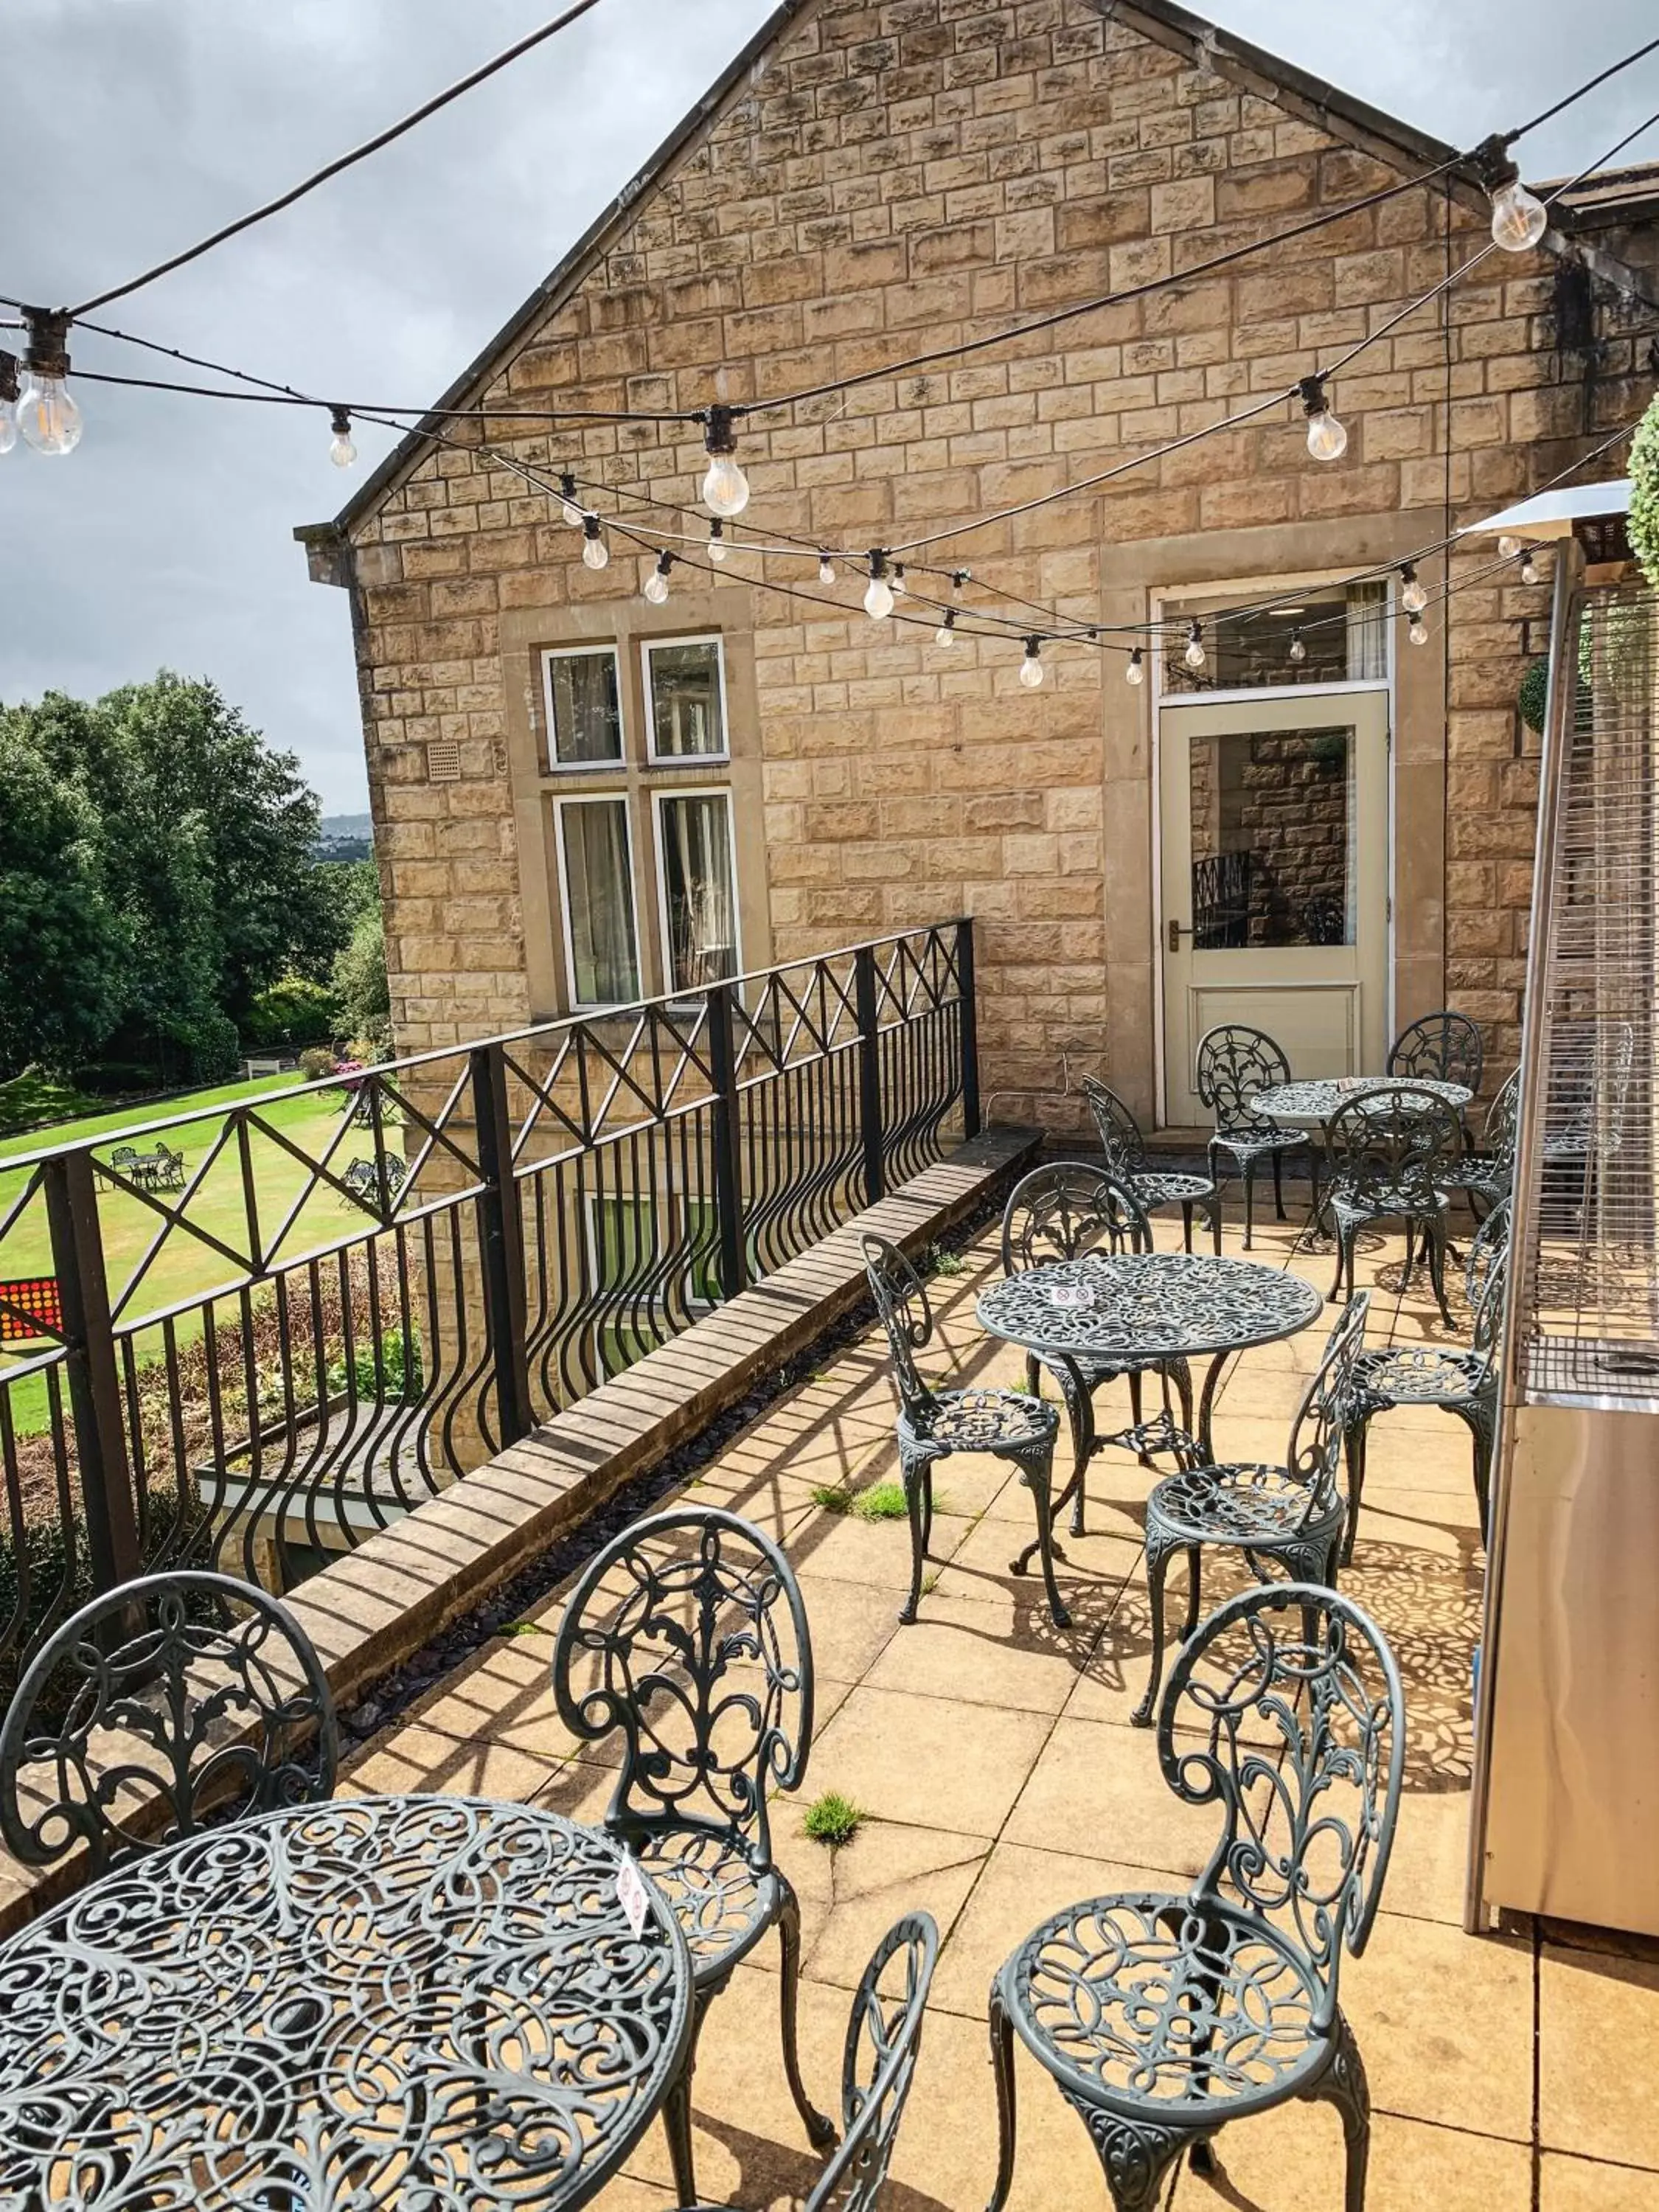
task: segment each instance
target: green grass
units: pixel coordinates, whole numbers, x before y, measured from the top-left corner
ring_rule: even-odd
[[[874,1485],[863,1492],[854,1492],[837,1485],[816,1486],[811,1493],[814,1501],[823,1511],[837,1516],[849,1515],[870,1522],[907,1518],[908,1509],[902,1485],[896,1481]],[[950,1511],[949,1498],[942,1492],[934,1492],[934,1511]]]
[[[836,1850],[851,1842],[869,1814],[852,1800],[839,1792],[827,1791],[819,1796],[807,1809],[804,1820],[804,1834]]]
[[[946,1278],[960,1277],[967,1272],[967,1263],[959,1253],[935,1245],[929,1250],[927,1271],[930,1275]]]
[[[212,1087],[154,1105],[131,1104],[115,1109],[102,1109],[76,1119],[0,1140],[0,1158],[21,1155],[94,1137],[121,1132],[211,1106],[233,1104],[263,1095],[276,1095],[295,1087],[302,1079],[296,1073]],[[177,1149],[180,1139],[170,1136],[169,1142]]]

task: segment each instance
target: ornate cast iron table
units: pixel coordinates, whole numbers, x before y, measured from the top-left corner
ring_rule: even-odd
[[[1071,1367],[1086,1413],[1085,1462],[1095,1446],[1092,1412],[1077,1360],[1167,1355],[1211,1358],[1200,1401],[1196,1443],[1206,1460],[1212,1457],[1212,1415],[1221,1370],[1230,1353],[1293,1335],[1321,1316],[1325,1301],[1317,1287],[1271,1266],[1231,1258],[1180,1252],[1091,1255],[1006,1277],[981,1294],[975,1311],[988,1332]],[[1054,1518],[1072,1496],[1080,1474],[1053,1504]]]
[[[1252,1110],[1265,1120],[1310,1131],[1322,1130],[1345,1103],[1370,1091],[1393,1090],[1403,1086],[1436,1095],[1459,1111],[1469,1103],[1474,1094],[1467,1086],[1447,1080],[1397,1077],[1349,1076],[1297,1081],[1267,1089],[1255,1095],[1251,1101]]]
[[[438,2212],[579,2207],[595,2196],[658,2110],[683,2065],[692,2015],[690,1960],[672,1915],[648,1882],[637,1937],[617,1893],[621,1849],[602,1834],[528,1805],[433,1796],[366,1797],[291,1808],[198,1834],[95,1881],[0,1947],[0,2206],[162,2212]]]

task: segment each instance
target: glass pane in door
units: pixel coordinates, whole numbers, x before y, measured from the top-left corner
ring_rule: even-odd
[[[659,799],[661,883],[672,990],[697,989],[738,973],[737,922],[727,793],[720,792]]]
[[[1352,726],[1195,735],[1190,744],[1191,921],[1194,950],[1350,945],[1355,942],[1357,875],[1354,733]]]

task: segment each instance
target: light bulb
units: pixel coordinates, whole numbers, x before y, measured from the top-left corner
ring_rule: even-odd
[[[1492,234],[1495,245],[1509,252],[1526,252],[1539,244],[1548,225],[1548,211],[1543,204],[1523,186],[1516,174],[1492,194]]]
[[[15,404],[10,398],[0,399],[0,455],[8,453],[16,445],[18,434]]]
[[[1188,636],[1183,656],[1185,665],[1188,670],[1195,673],[1202,672],[1206,665],[1206,657],[1202,638],[1201,624],[1194,620],[1190,627]]]
[[[1529,548],[1522,557],[1519,571],[1519,579],[1524,585],[1535,585],[1539,580],[1539,573],[1533,550]]]
[[[665,550],[643,586],[643,597],[652,604],[659,605],[666,602],[670,594],[669,574],[672,564],[673,556]]]
[[[82,436],[82,424],[80,410],[68,392],[64,378],[30,370],[25,374],[16,409],[17,428],[27,444],[46,455],[64,455],[73,451]]]
[[[712,460],[702,483],[702,494],[704,504],[714,516],[726,520],[737,516],[748,506],[750,490],[746,477],[731,454],[718,454]]]
[[[891,587],[895,600],[906,595],[905,570],[902,563],[895,563],[891,572]]]
[[[1025,655],[1018,673],[1018,679],[1022,686],[1029,690],[1039,689],[1044,682],[1044,671],[1041,662],[1039,641],[1030,637],[1025,643]]]
[[[583,563],[592,570],[601,570],[609,563],[609,550],[602,536],[598,517],[589,513],[584,519],[585,540],[582,551]]]
[[[1288,649],[1288,659],[1293,664],[1299,665],[1306,661],[1307,649],[1299,630],[1292,632]]]
[[[1137,647],[1132,650],[1125,671],[1126,682],[1132,686],[1139,687],[1144,680],[1145,671],[1142,648]]]
[[[1420,615],[1414,614],[1409,622],[1407,634],[1409,642],[1418,647],[1427,642],[1429,632]]]
[[[710,525],[708,549],[709,559],[719,565],[726,562],[729,548],[724,536],[724,524],[716,518]]]
[[[560,483],[562,499],[561,519],[568,527],[581,528],[584,520],[584,513],[578,501],[576,483],[573,473],[567,471],[562,473]]]
[[[1401,606],[1408,614],[1419,614],[1427,605],[1427,591],[1419,580],[1414,565],[1407,562],[1401,571],[1402,586],[1401,593]]]
[[[956,611],[952,608],[945,610],[941,624],[936,631],[934,641],[939,647],[950,647],[954,644]]]
[[[357,457],[357,451],[350,435],[350,419],[348,410],[337,408],[331,410],[331,428],[333,434],[329,450],[329,459],[337,468],[351,467]]]
[[[1501,562],[1515,558],[1522,550],[1521,540],[1512,535],[1504,534],[1498,538],[1497,546],[1498,557]]]
[[[832,559],[827,552],[820,556],[818,568],[818,580],[823,586],[833,586],[836,580],[836,572]]]
[[[1347,437],[1346,428],[1327,406],[1310,416],[1307,435],[1308,451],[1312,458],[1322,462],[1332,462],[1340,459],[1346,451]]]
[[[890,616],[894,605],[894,593],[887,579],[885,555],[880,549],[872,549],[869,556],[869,582],[863,599],[864,608],[872,619],[880,621]]]

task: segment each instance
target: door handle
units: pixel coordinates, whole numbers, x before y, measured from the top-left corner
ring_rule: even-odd
[[[1171,953],[1178,954],[1180,948],[1180,940],[1183,933],[1190,937],[1194,933],[1191,927],[1182,925],[1173,918],[1167,922],[1168,948]]]

